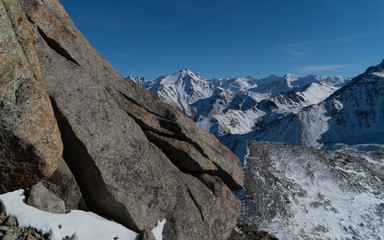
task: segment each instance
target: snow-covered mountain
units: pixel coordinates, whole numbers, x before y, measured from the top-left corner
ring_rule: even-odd
[[[384,160],[384,154],[355,152],[353,151],[339,152],[305,148],[288,144],[284,144],[260,142],[249,142],[249,152],[244,170],[245,194],[243,198],[242,218],[247,222],[253,223],[273,234],[281,240],[303,239],[356,239],[360,240],[371,239],[383,239],[384,235]]]
[[[186,115],[191,117],[193,114],[190,105],[201,99],[207,98],[212,95],[214,90],[213,85],[201,76],[195,73],[188,69],[186,69],[167,76],[162,76],[158,78],[149,86],[147,88],[156,95],[162,100],[168,103],[181,109]]]
[[[150,86],[152,83],[153,82],[143,77],[127,76],[126,78],[130,79],[146,88]]]
[[[317,104],[309,106],[299,112],[290,114],[280,118],[272,122],[265,122],[259,125],[252,138],[265,141],[286,142],[299,145],[318,148],[333,148],[335,144],[341,143],[350,145],[363,144],[384,144],[384,61],[376,66],[368,68],[366,72],[353,79],[350,83],[336,91],[326,99]]]
[[[214,79],[208,80],[188,69],[186,69],[167,76],[162,76],[149,84],[147,80],[132,79],[147,88],[164,101],[179,108],[188,116],[192,117],[198,126],[218,136],[222,136],[230,134],[238,134],[242,135],[251,133],[257,128],[256,124],[267,119],[273,120],[287,114],[300,111],[304,107],[318,103],[326,98],[344,84],[345,84],[351,79],[340,77],[323,77],[312,75],[301,77],[290,74],[281,77],[273,75],[262,79],[258,79],[252,76],[221,79]]]
[[[289,74],[282,77],[272,75],[263,79],[257,79],[253,77],[203,80],[212,90],[208,95],[189,104],[191,115],[199,126],[213,133],[241,159],[244,165],[245,191],[240,193],[243,203],[242,218],[248,222],[257,224],[260,229],[264,229],[274,234],[280,239],[383,239],[384,199],[383,193],[384,189],[384,157],[382,153],[352,151],[351,149],[384,151],[384,60],[381,64],[368,68],[365,73],[353,79],[338,77],[321,77],[313,75],[300,77]],[[334,151],[305,148],[288,144],[286,142],[313,148],[339,149]],[[271,143],[252,141],[257,140],[283,143]],[[187,95],[180,92],[179,96]]]

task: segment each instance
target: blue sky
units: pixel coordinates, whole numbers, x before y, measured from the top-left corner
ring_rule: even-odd
[[[384,57],[384,0],[224,0],[80,0],[60,0],[75,24],[97,50],[123,75],[143,76],[151,80],[161,75],[170,74],[185,68],[189,68],[207,78],[220,78],[252,75],[261,78],[272,74],[281,75],[288,73],[300,75],[316,74],[321,75],[339,75],[353,77],[363,72],[369,66],[379,64]]]

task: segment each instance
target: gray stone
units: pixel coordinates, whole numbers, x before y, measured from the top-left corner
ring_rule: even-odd
[[[3,238],[1,239],[6,240],[16,240],[18,239],[20,235],[18,233],[14,232],[7,232]]]
[[[14,217],[8,217],[6,221],[5,222],[5,226],[11,227],[13,226],[17,226],[17,219]]]
[[[39,183],[35,185],[30,189],[27,201],[27,204],[34,207],[47,212],[56,213],[65,213],[66,210],[64,201],[56,196],[56,195],[52,193],[40,182]]]
[[[77,210],[75,209],[87,210],[86,205],[75,179],[67,165],[64,159],[55,173],[48,179],[41,181],[44,186],[51,192],[64,201],[66,210]]]
[[[8,231],[9,230],[9,226],[0,226],[0,231]]]
[[[156,240],[154,236],[150,230],[147,229],[143,231],[141,235],[140,240]]]

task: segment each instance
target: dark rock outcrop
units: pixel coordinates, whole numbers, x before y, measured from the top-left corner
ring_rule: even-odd
[[[41,77],[42,92],[47,105],[52,121],[52,125],[44,124],[48,132],[57,128],[50,103],[52,104],[61,134],[61,139],[64,145],[63,158],[74,176],[86,204],[90,210],[119,222],[133,230],[140,231],[153,228],[158,220],[167,219],[163,234],[166,239],[226,239],[236,224],[240,211],[240,202],[230,191],[241,189],[243,184],[242,168],[239,160],[234,154],[220,144],[214,136],[196,127],[193,121],[174,108],[162,102],[150,92],[132,81],[122,78],[89,43],[85,37],[78,31],[61,5],[57,0],[12,0],[12,9],[6,6],[11,4],[11,0],[0,0],[1,11],[20,9],[20,15],[23,19],[19,28],[28,29],[29,43],[36,51],[32,58],[35,62]],[[60,159],[60,145],[51,147],[51,159]],[[76,201],[66,206],[75,207],[80,202]],[[51,174],[46,174],[35,178],[47,177]],[[65,187],[59,185],[58,192]],[[60,136],[56,133],[48,136]],[[27,116],[21,119],[31,119]]]

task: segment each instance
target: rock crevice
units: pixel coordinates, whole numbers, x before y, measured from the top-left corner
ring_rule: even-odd
[[[53,39],[48,37],[40,27],[37,27],[38,31],[49,47],[55,51],[55,52],[63,57],[69,61],[79,66],[80,66],[78,62],[61,46],[58,42]]]

